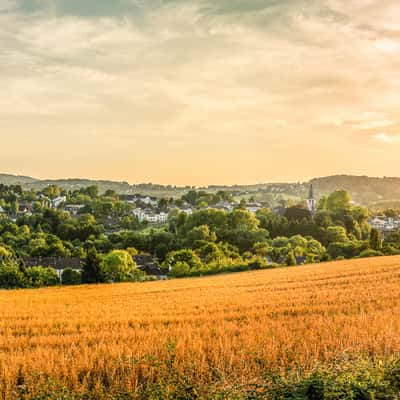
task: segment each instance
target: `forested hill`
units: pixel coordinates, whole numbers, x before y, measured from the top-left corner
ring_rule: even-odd
[[[270,194],[276,200],[278,196],[293,198],[304,199],[307,195],[310,183],[314,184],[314,190],[317,198],[323,195],[328,194],[337,189],[344,189],[350,192],[354,200],[365,205],[380,205],[390,207],[400,207],[400,178],[390,177],[377,178],[364,176],[342,175],[316,178],[304,183],[266,183],[254,185],[216,186],[210,186],[202,189],[212,192],[220,190],[233,191],[239,194],[248,193],[257,193],[256,199],[267,199]],[[0,174],[0,183],[11,185],[19,184],[26,189],[42,189],[49,185],[56,185],[69,190],[73,190],[97,184],[102,192],[110,189],[123,194],[139,193],[161,197],[179,197],[192,187],[178,187],[170,185],[160,185],[148,183],[132,185],[126,182],[119,182],[103,180],[77,179],[41,180],[30,177],[5,174]]]
[[[333,191],[337,189],[343,189],[349,191],[354,199],[358,202],[369,205],[375,204],[378,205],[385,205],[389,207],[394,206],[398,207],[400,203],[400,178],[396,177],[387,177],[379,178],[363,176],[341,175],[335,175],[337,176],[324,177],[312,179],[310,183],[313,183],[315,190],[319,195],[331,193]]]

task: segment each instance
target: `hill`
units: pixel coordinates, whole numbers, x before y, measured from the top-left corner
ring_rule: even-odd
[[[400,178],[385,177],[381,178],[363,176],[343,175],[334,176],[315,178],[309,181],[301,183],[268,183],[252,185],[214,186],[204,187],[199,189],[215,192],[221,190],[234,192],[239,197],[254,197],[258,200],[268,202],[272,205],[276,205],[280,198],[290,199],[294,201],[304,200],[307,196],[310,184],[314,185],[316,197],[328,194],[337,189],[344,189],[350,192],[354,200],[360,204],[379,207],[392,206],[400,206]],[[24,188],[38,190],[50,185],[56,185],[69,190],[73,190],[92,185],[97,185],[103,193],[109,189],[121,194],[130,194],[139,193],[159,197],[179,197],[193,187],[179,187],[171,185],[161,185],[149,183],[135,184],[105,180],[73,179],[42,180],[24,176],[0,174],[0,183],[9,184],[21,184]]]
[[[25,187],[29,184],[33,184],[39,180],[36,179],[31,177],[8,174],[0,174],[0,183],[7,185],[20,185],[24,187]]]
[[[377,359],[384,361],[400,352],[400,257],[384,257],[211,277],[157,282],[0,292],[0,363],[2,370],[0,377],[0,392],[3,398],[48,398],[45,393],[59,394],[59,398],[207,399],[212,398],[238,399],[277,398],[258,395],[273,385],[283,385],[290,376],[305,377],[323,365],[339,365],[333,374],[333,380],[347,368],[355,368],[357,358],[364,369]],[[338,385],[350,385],[347,392],[350,397],[311,397],[316,398],[375,398],[352,396],[353,391],[389,378],[381,374],[353,384],[353,375],[348,374],[338,380]],[[299,395],[290,398],[289,388],[279,399],[309,399]],[[265,381],[272,374],[277,375],[269,384]],[[312,382],[321,390],[320,386],[315,375]],[[249,395],[257,386],[260,391]]]
[[[349,191],[354,199],[359,203],[369,205],[382,202],[400,201],[400,178],[394,177],[385,177],[381,178],[362,176],[340,175],[318,178],[317,178],[310,181],[314,186],[318,194],[327,194],[337,189],[343,189]]]

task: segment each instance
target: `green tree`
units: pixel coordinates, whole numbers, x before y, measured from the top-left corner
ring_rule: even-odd
[[[348,239],[345,228],[344,228],[340,226],[332,226],[327,228],[327,238],[329,243],[340,242],[344,242],[348,241]]]
[[[370,247],[374,250],[378,251],[382,249],[382,237],[381,233],[377,229],[373,228],[370,233]]]
[[[3,263],[0,268],[0,288],[11,289],[17,288],[21,288],[25,287],[25,279],[24,275],[20,270],[17,264],[13,263]]]
[[[291,252],[290,250],[286,256],[285,260],[285,264],[288,266],[295,266],[296,264],[296,258],[292,249]]]
[[[187,262],[179,261],[178,260],[171,268],[169,274],[174,277],[178,278],[180,277],[184,277],[190,275],[191,270],[189,265]]]
[[[332,211],[345,210],[350,208],[350,204],[351,200],[350,194],[347,191],[343,190],[337,190],[332,193],[329,196],[326,203],[327,208]]]
[[[103,273],[104,277],[107,282],[118,282],[131,281],[138,280],[142,275],[138,269],[135,262],[132,257],[127,251],[123,250],[114,250],[104,257],[101,263],[101,269]]]
[[[92,247],[88,249],[86,257],[84,261],[82,273],[82,282],[89,284],[96,283],[100,283],[104,281],[104,278],[102,273],[101,264],[102,260],[101,256],[97,252],[96,247]]]
[[[53,268],[37,266],[38,267],[34,267],[26,268],[24,272],[26,280],[26,285],[29,287],[35,288],[59,285],[60,281],[56,271]]]
[[[61,280],[63,285],[77,285],[81,283],[82,283],[82,276],[81,272],[68,268],[63,271],[61,276]]]
[[[189,270],[192,271],[199,270],[202,266],[201,260],[197,254],[192,250],[187,249],[183,249],[169,253],[166,258],[163,264],[163,268],[167,270],[172,271],[177,263],[185,263],[189,266]]]

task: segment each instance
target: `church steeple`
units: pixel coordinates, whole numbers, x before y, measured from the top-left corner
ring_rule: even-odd
[[[311,214],[314,214],[316,210],[317,206],[317,202],[315,198],[314,197],[314,191],[313,184],[310,185],[308,200],[307,198],[307,207]]]
[[[314,199],[314,193],[313,184],[311,184],[310,187],[309,191],[309,195],[308,199]]]

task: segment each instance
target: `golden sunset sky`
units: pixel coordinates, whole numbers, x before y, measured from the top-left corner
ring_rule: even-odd
[[[82,177],[145,182],[202,185],[304,180],[312,177],[340,173],[400,176],[400,0],[0,0],[0,172],[22,174],[43,178]]]

